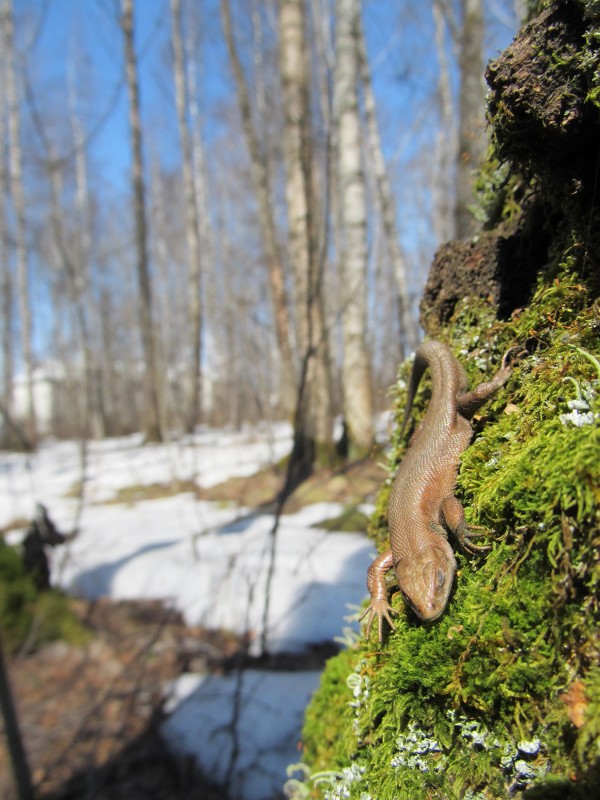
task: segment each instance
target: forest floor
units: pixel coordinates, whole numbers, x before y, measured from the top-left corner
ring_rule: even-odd
[[[210,786],[191,761],[171,756],[159,734],[169,682],[186,672],[223,673],[237,665],[247,648],[243,638],[213,630],[187,627],[179,613],[154,600],[116,601],[102,598],[93,601],[72,599],[73,609],[91,633],[88,644],[77,647],[57,641],[32,653],[21,653],[10,662],[10,673],[23,736],[26,743],[37,797],[41,800],[147,800],[215,800],[223,794]],[[385,473],[374,457],[337,470],[320,470],[296,491],[286,505],[286,512],[325,499],[341,503],[347,511],[338,523],[361,527],[352,510],[377,492]],[[234,500],[246,506],[269,507],[281,485],[282,471],[269,467],[250,477],[232,479],[201,493],[202,498],[227,503]],[[319,669],[334,649],[314,649],[288,660],[283,653],[252,667],[296,669]],[[5,746],[0,746],[0,796],[12,800],[10,774]]]

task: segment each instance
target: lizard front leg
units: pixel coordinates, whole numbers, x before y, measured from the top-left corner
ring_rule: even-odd
[[[491,549],[489,545],[477,545],[469,540],[486,534],[485,530],[481,528],[481,532],[477,532],[468,526],[466,522],[463,506],[455,496],[451,495],[443,499],[440,505],[440,520],[444,527],[455,535],[458,542],[463,549],[471,553],[475,553]]]
[[[367,572],[367,587],[371,597],[371,601],[369,605],[361,615],[359,619],[367,618],[366,637],[369,637],[371,626],[376,616],[378,620],[378,627],[379,643],[383,638],[383,617],[394,631],[395,627],[389,614],[397,612],[388,604],[388,588],[385,581],[385,575],[394,565],[392,550],[388,550],[373,561]]]

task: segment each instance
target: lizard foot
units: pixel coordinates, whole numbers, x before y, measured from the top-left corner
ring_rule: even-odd
[[[516,345],[511,347],[504,353],[501,366],[502,370],[510,369],[517,360],[528,353],[527,348],[519,345]]]
[[[464,525],[457,530],[457,538],[460,545],[465,551],[475,554],[488,551],[492,549],[492,545],[478,545],[471,541],[472,539],[490,535],[490,531],[482,526],[472,525],[468,527]]]
[[[390,615],[397,613],[389,604],[385,599],[378,598],[372,600],[369,606],[363,612],[359,618],[359,621],[366,617],[366,627],[365,636],[368,640],[373,621],[377,616],[378,624],[378,637],[380,644],[383,640],[383,617],[387,620],[392,630],[396,630]]]

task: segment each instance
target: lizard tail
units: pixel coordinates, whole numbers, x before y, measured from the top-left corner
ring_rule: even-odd
[[[428,360],[423,351],[423,344],[416,349],[416,351],[408,387],[408,392],[400,434],[403,435],[407,426],[415,396],[422,377],[428,365]]]

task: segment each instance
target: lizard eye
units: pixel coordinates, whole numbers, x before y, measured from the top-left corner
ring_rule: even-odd
[[[440,590],[444,585],[446,580],[446,576],[444,571],[438,568],[437,573],[437,586]]]

